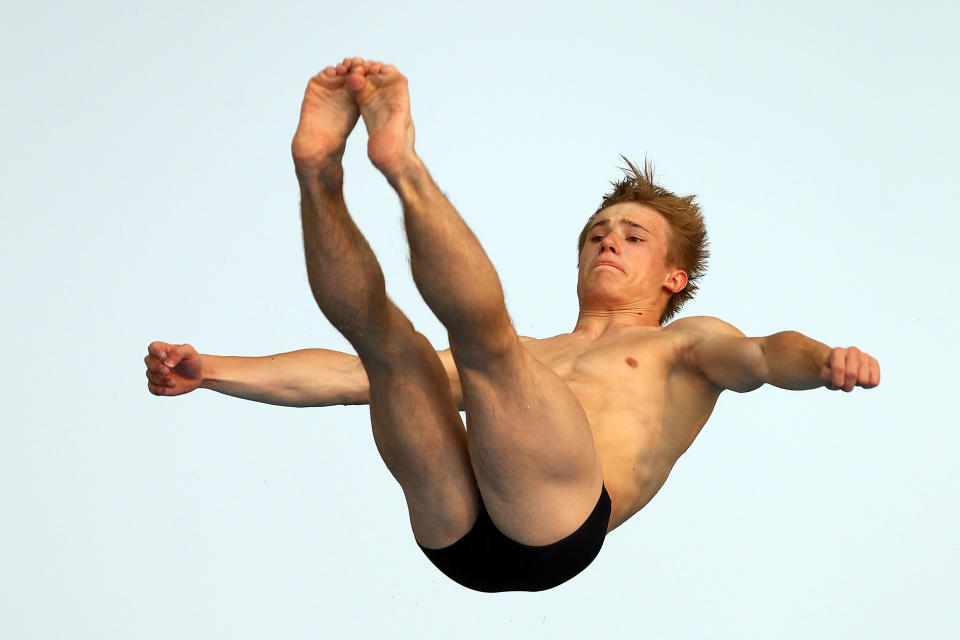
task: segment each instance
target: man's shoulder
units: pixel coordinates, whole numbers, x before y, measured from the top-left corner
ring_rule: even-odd
[[[679,319],[667,325],[665,329],[682,334],[696,341],[719,335],[743,337],[743,333],[736,327],[722,319],[710,316],[693,316]]]
[[[744,337],[743,333],[733,325],[719,318],[708,316],[693,316],[676,320],[664,329],[674,332],[677,337],[679,370],[686,374],[683,379],[695,381],[698,388],[708,390],[714,398],[722,389],[713,384],[704,373],[696,355],[701,347],[713,338],[726,337]]]

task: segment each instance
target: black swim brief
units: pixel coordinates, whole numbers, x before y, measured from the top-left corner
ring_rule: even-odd
[[[468,588],[484,592],[521,591],[540,591],[552,588],[574,577],[586,568],[598,555],[606,535],[611,511],[611,501],[604,485],[595,509],[577,531],[557,542],[543,546],[529,546],[510,539],[496,528],[482,502],[476,523],[465,536],[450,546],[434,550],[420,547],[431,562],[451,579]]]

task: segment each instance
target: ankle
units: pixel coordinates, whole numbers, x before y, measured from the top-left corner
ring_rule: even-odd
[[[332,193],[342,192],[343,186],[343,165],[339,163],[333,163],[319,164],[295,163],[295,171],[302,189],[310,192],[321,191]]]
[[[435,186],[424,162],[414,153],[408,157],[397,171],[385,176],[398,194],[404,203],[422,199]]]

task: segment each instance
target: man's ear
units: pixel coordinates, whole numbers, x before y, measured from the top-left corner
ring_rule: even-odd
[[[686,287],[688,280],[686,272],[682,270],[678,270],[671,273],[668,277],[663,286],[667,288],[671,293],[675,294],[680,292]]]

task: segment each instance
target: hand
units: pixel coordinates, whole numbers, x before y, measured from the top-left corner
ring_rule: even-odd
[[[872,388],[878,386],[880,379],[880,372],[878,360],[854,347],[832,349],[826,361],[821,368],[820,379],[828,389],[835,390],[842,389],[846,392],[851,392],[856,385],[865,388]]]
[[[153,342],[148,347],[148,354],[144,360],[147,367],[148,390],[156,396],[173,396],[185,394],[196,389],[203,380],[203,371],[202,356],[189,344],[173,345],[162,342]]]

